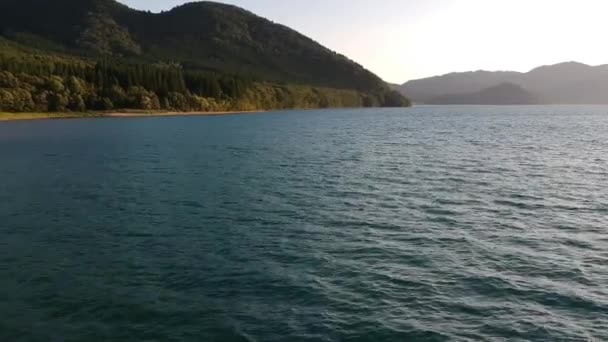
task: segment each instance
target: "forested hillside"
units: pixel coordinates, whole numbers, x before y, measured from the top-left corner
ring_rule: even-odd
[[[0,111],[61,111],[108,110],[120,108],[196,111],[375,106],[402,106],[410,104],[404,97],[389,88],[382,80],[359,65],[284,26],[276,24],[237,7],[209,2],[192,3],[158,14],[133,10],[112,0],[0,0]]]

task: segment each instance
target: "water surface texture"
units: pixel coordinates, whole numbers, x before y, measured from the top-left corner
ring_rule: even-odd
[[[608,107],[549,107],[419,107],[408,109],[281,112],[236,116],[65,120],[57,121],[7,122],[0,125],[0,341],[514,341],[608,341]]]

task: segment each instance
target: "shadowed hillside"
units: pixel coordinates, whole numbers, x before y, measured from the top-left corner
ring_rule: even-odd
[[[37,89],[51,81],[47,79],[37,80],[32,84],[17,74],[21,73],[39,77],[59,77],[63,83],[70,77],[77,77],[85,88],[95,88],[87,99],[83,98],[86,108],[108,107],[99,104],[111,102],[120,88],[126,95],[134,87],[142,87],[137,92],[145,92],[155,107],[157,97],[161,108],[168,102],[179,93],[186,98],[183,102],[204,102],[199,99],[186,99],[193,95],[235,107],[248,109],[281,108],[302,103],[305,107],[349,106],[401,106],[410,104],[407,100],[392,90],[378,77],[353,61],[328,49],[287,27],[273,23],[239,7],[211,2],[201,2],[186,4],[158,14],[135,10],[112,0],[0,0],[0,32],[6,45],[13,46],[0,52],[0,69],[13,74],[21,84],[28,84]],[[58,67],[53,63],[59,58],[71,66]],[[112,107],[130,105],[119,96],[120,103],[112,103]],[[266,99],[264,103],[255,103],[258,98]],[[184,109],[198,109],[199,105],[189,107]],[[297,98],[298,94],[306,94],[304,98]],[[263,88],[264,94],[257,93]]]
[[[490,105],[521,105],[538,104],[539,100],[536,96],[517,85],[510,83],[503,83],[494,87],[490,87],[478,92],[465,94],[452,94],[440,96],[427,101],[428,104],[467,104]]]

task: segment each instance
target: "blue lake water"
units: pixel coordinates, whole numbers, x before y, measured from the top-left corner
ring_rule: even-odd
[[[297,111],[234,116],[63,120],[0,123],[0,341],[598,341],[608,341],[608,107],[561,106],[547,107],[420,107],[405,109]]]

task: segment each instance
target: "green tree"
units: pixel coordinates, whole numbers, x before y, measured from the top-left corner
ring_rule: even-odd
[[[66,110],[69,103],[69,100],[65,93],[61,93],[53,92],[49,92],[47,97],[48,105],[48,111],[53,112],[57,112],[64,111]]]
[[[69,98],[68,106],[67,107],[72,111],[84,112],[86,109],[86,104],[81,94],[71,94]]]
[[[16,110],[15,109],[14,105],[15,103],[15,99],[12,93],[7,89],[0,88],[0,110],[5,111],[11,112]]]
[[[12,73],[5,71],[0,71],[0,88],[15,88],[19,87],[19,81]]]

